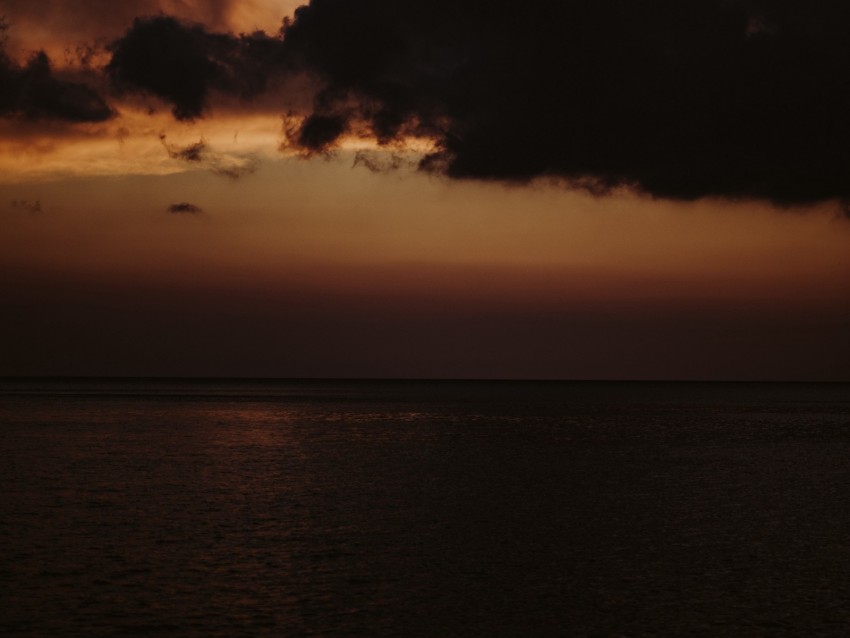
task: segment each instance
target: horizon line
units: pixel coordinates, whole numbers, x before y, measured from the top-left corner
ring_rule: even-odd
[[[809,379],[746,379],[688,378],[684,379],[584,378],[544,378],[478,377],[307,377],[188,375],[0,375],[0,382],[39,381],[43,382],[60,381],[140,382],[145,381],[176,382],[238,382],[341,383],[345,382],[358,383],[637,383],[699,383],[772,384],[850,384],[850,379],[813,380]]]

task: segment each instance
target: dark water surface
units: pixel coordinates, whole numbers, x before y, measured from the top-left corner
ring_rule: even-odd
[[[454,636],[849,635],[850,623],[850,384],[758,384],[370,382],[5,381],[0,386],[0,636],[351,636]]]

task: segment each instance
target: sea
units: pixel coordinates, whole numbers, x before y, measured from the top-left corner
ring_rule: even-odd
[[[0,379],[0,636],[847,636],[850,632],[850,384],[746,383],[196,380],[179,379]]]

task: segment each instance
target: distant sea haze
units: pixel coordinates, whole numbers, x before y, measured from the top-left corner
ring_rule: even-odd
[[[793,636],[846,636],[850,630],[850,541],[850,384],[535,382],[414,382],[8,379],[0,381],[0,630],[3,636]]]

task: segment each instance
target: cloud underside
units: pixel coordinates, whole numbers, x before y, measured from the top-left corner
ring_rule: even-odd
[[[363,135],[393,147],[412,137],[431,139],[434,149],[419,166],[455,178],[524,182],[542,177],[559,179],[600,194],[624,186],[658,197],[688,200],[706,197],[761,199],[787,206],[850,197],[850,5],[840,1],[742,0],[624,2],[612,0],[513,3],[465,1],[315,0],[299,9],[278,35],[218,33],[165,16],[139,19],[110,48],[109,79],[123,91],[153,94],[170,105],[175,118],[189,120],[206,116],[220,93],[250,101],[265,92],[277,79],[306,73],[317,83],[311,106],[288,131],[289,145],[308,154],[330,150],[346,135]]]

